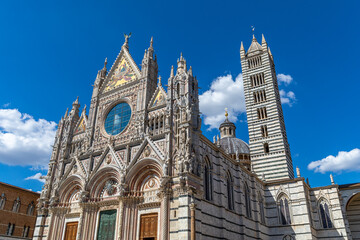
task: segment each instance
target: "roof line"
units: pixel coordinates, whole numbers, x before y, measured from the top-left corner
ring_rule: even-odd
[[[17,186],[2,182],[0,182],[0,184],[2,184],[10,187],[17,188],[17,189],[29,192],[34,193],[38,195],[40,195],[40,193],[35,192],[31,190],[25,189]]]

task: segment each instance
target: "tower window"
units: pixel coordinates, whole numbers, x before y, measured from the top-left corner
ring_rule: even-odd
[[[258,119],[261,120],[259,119],[263,119],[267,118],[267,114],[266,107],[261,107],[263,108],[258,108],[257,111]]]
[[[261,128],[262,137],[268,137],[268,133],[267,126],[266,125],[262,125]]]
[[[255,68],[262,65],[261,56],[256,56],[258,57],[255,57],[248,59],[248,66],[250,69]]]
[[[260,74],[251,75],[250,77],[250,81],[251,87],[255,87],[260,86],[265,84],[264,75],[264,73],[258,73]]]
[[[263,147],[264,145],[264,151],[265,153],[269,153],[269,144],[268,143],[264,143]]]
[[[254,92],[253,95],[254,99],[254,103],[258,103],[266,101],[266,97],[265,90],[261,90],[261,91]]]

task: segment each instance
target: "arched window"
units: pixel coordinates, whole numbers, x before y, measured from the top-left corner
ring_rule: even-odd
[[[227,181],[226,179],[227,185],[227,190],[228,204],[228,208],[231,210],[235,209],[234,208],[234,203],[233,188],[233,184],[232,179],[230,173],[228,173],[227,176]]]
[[[18,212],[20,207],[20,199],[18,196],[16,200],[14,200],[14,202],[12,210],[14,212]]]
[[[28,206],[27,211],[27,215],[33,215],[34,209],[34,202],[32,201]]]
[[[6,235],[11,236],[12,236],[15,228],[15,224],[13,224],[9,223],[8,226],[7,230]]]
[[[246,182],[245,183],[244,189],[245,199],[246,215],[246,216],[250,218],[252,216],[251,199],[251,193],[249,188]]]
[[[284,194],[279,197],[278,202],[279,220],[280,224],[284,225],[288,225],[291,224],[291,217],[290,213],[289,200],[285,194]]]
[[[323,199],[319,202],[319,209],[322,225],[323,228],[332,228],[333,226],[332,221],[330,216],[330,212],[328,203]]]
[[[212,177],[210,163],[208,158],[206,157],[205,156],[204,177],[204,187],[205,199],[211,201],[212,199]]]
[[[2,192],[0,199],[0,209],[4,209],[5,204],[6,200],[5,194],[3,193]]]
[[[23,237],[27,238],[29,234],[30,226],[28,226],[24,225],[22,237]]]
[[[263,199],[260,193],[258,193],[259,205],[260,221],[260,222],[264,224],[265,222],[265,211],[264,206]]]

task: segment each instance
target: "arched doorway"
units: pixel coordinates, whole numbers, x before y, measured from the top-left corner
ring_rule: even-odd
[[[346,208],[346,212],[348,220],[350,227],[351,233],[354,240],[359,240],[360,238],[360,193],[358,193],[352,197],[349,201]]]

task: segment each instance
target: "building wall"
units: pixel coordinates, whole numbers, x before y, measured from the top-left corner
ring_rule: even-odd
[[[0,238],[6,236],[7,231],[9,223],[16,225],[13,232],[12,237],[22,237],[24,229],[24,226],[29,226],[30,228],[28,236],[28,240],[32,238],[35,226],[36,216],[36,207],[37,201],[40,196],[40,194],[4,183],[0,183],[0,195],[5,193],[6,201],[4,207],[0,211]],[[13,212],[13,207],[14,201],[19,197],[21,203],[18,212]],[[34,209],[32,215],[27,215],[28,206],[32,201],[34,205]]]

